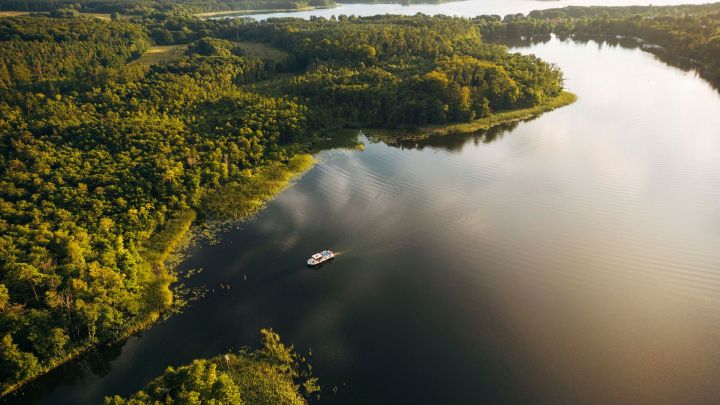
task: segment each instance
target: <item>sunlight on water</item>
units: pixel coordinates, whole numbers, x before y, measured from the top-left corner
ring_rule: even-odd
[[[471,0],[433,4],[417,4],[406,6],[399,4],[339,4],[333,8],[294,12],[268,13],[253,14],[248,16],[259,20],[278,17],[294,17],[307,19],[311,16],[321,16],[327,18],[334,16],[343,15],[369,16],[381,14],[397,14],[412,15],[419,13],[430,15],[442,14],[452,16],[473,17],[479,15],[490,15],[494,14],[503,16],[508,14],[521,13],[526,14],[533,10],[537,10],[570,6],[616,6],[639,5],[646,6],[650,4],[657,6],[683,4],[703,4],[708,2],[700,0],[662,0],[650,2],[619,0],[560,0],[554,1],[532,0]]]
[[[80,403],[98,401],[104,394],[133,392],[169,364],[179,364],[254,342],[257,329],[271,326],[303,352],[312,348],[314,369],[325,389],[323,403],[652,403],[713,403],[719,400],[716,386],[720,373],[720,209],[720,95],[692,73],[670,67],[638,49],[555,40],[516,50],[556,63],[566,72],[568,88],[580,96],[577,103],[526,122],[467,137],[449,137],[395,147],[370,143],[363,152],[336,150],[321,153],[318,165],[253,221],[224,235],[222,244],[197,246],[186,266],[205,268],[189,282],[213,288],[220,283],[231,285],[124,345],[55,373],[52,392],[28,393],[44,403]],[[343,254],[317,271],[303,267],[309,253],[328,248]]]

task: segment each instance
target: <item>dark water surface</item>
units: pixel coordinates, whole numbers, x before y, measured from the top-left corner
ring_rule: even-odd
[[[579,96],[579,102],[525,123],[475,136],[438,138],[423,145],[408,144],[401,148],[369,143],[363,152],[336,150],[321,153],[319,164],[254,220],[224,234],[220,245],[198,245],[183,267],[201,267],[205,270],[191,279],[190,285],[205,285],[216,292],[122,346],[104,350],[38,381],[19,401],[62,404],[97,403],[106,394],[134,392],[167,367],[257,342],[258,328],[271,327],[303,353],[312,350],[311,360],[324,388],[323,403],[406,404],[507,402],[548,403],[719,403],[720,390],[720,95],[695,74],[670,67],[641,50],[555,40],[519,50],[558,64],[566,72],[568,88]],[[334,262],[316,271],[302,266],[311,253],[327,248],[343,252]]]

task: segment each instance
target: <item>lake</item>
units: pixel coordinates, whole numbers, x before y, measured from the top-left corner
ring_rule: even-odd
[[[703,4],[708,2],[703,0],[657,0],[652,2],[632,0],[492,0],[470,0],[462,1],[432,4],[415,4],[406,6],[399,4],[340,4],[332,8],[302,11],[298,12],[264,13],[246,15],[259,20],[271,17],[297,17],[306,19],[312,16],[322,16],[328,18],[332,16],[344,15],[369,16],[380,14],[396,14],[413,15],[417,13],[432,15],[441,14],[454,16],[471,17],[486,14],[490,15],[494,14],[503,16],[508,14],[519,13],[526,14],[533,10],[556,8],[570,6],[618,6],[637,5],[646,6],[651,4],[656,6],[682,4]]]
[[[527,402],[537,403],[719,403],[720,355],[720,118],[720,94],[693,72],[677,69],[636,48],[555,39],[514,50],[534,54],[563,68],[569,89],[580,97],[576,103],[525,122],[467,136],[454,136],[394,147],[368,141],[365,151],[333,150],[320,153],[318,165],[272,202],[256,219],[222,233],[220,244],[199,243],[181,268],[203,268],[185,284],[206,287],[210,293],[183,312],[118,346],[102,349],[37,381],[11,402],[80,404],[98,402],[104,395],[133,393],[168,366],[257,343],[258,329],[270,326],[302,353],[312,352],[311,361],[323,387],[322,404],[354,404]],[[315,271],[303,266],[310,254],[328,248],[341,252],[335,261]]]

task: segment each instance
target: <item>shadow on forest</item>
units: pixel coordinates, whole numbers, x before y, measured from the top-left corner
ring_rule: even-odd
[[[47,393],[65,385],[74,385],[88,377],[102,377],[108,374],[112,369],[112,362],[121,355],[123,347],[128,339],[112,344],[104,345],[94,349],[81,356],[76,360],[70,361],[62,365],[30,383],[22,390],[10,394],[0,400],[0,403],[16,404],[21,403],[34,404],[38,398],[43,398]]]

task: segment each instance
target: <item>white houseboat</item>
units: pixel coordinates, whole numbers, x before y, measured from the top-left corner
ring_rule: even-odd
[[[332,251],[328,250],[324,250],[324,251],[314,254],[311,257],[307,262],[307,265],[311,267],[319,265],[332,259],[336,256]]]

